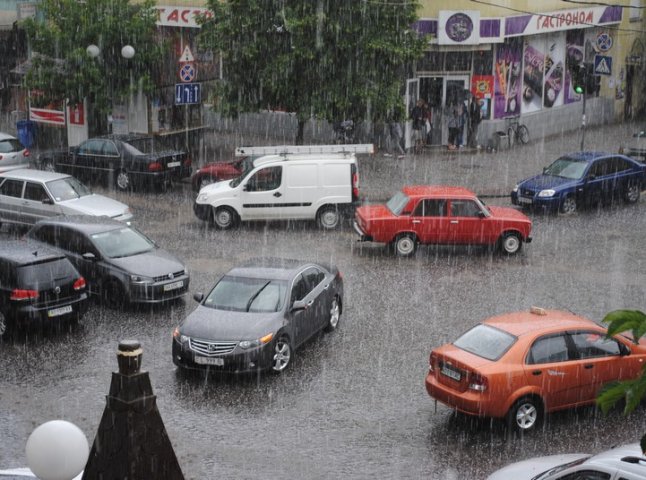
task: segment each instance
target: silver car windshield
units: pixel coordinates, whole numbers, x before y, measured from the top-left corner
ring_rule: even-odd
[[[90,237],[99,250],[106,256],[110,258],[117,258],[126,257],[148,252],[155,248],[155,244],[149,239],[138,231],[128,227],[94,234]]]
[[[54,198],[56,202],[60,202],[78,198],[89,195],[92,193],[86,186],[73,177],[69,177],[51,181],[46,183],[47,188]]]
[[[587,166],[587,163],[583,161],[579,161],[566,157],[561,157],[554,162],[544,170],[544,174],[571,179],[581,179]]]
[[[230,276],[225,276],[214,287],[203,302],[204,306],[215,309],[244,312],[261,313],[276,312],[282,309],[286,294],[287,286],[286,281]]]
[[[387,208],[395,215],[400,215],[403,210],[409,202],[409,197],[402,192],[397,192],[386,204]]]

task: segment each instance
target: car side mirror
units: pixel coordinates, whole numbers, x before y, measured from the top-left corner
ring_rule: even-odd
[[[620,351],[620,356],[628,356],[632,353],[631,352],[630,348],[622,343],[619,343]]]
[[[246,184],[242,186],[242,190],[245,191],[249,191],[248,184]]]
[[[193,299],[199,303],[201,303],[202,302],[204,298],[204,294],[201,292],[197,292],[199,293],[194,293],[193,298]]]
[[[292,306],[291,311],[297,311],[304,310],[307,308],[307,304],[303,301],[301,300],[297,300],[293,302]]]
[[[82,258],[89,261],[93,261],[97,260],[96,256],[92,253],[91,252],[87,252],[83,254],[82,253]]]
[[[596,175],[592,174],[590,174],[587,178],[588,181],[591,181],[596,179]]]
[[[480,211],[477,212],[477,217],[481,218],[485,218],[486,216],[485,212],[484,212],[480,210]]]
[[[52,199],[48,197],[43,197],[41,201],[42,201],[43,204],[49,205],[53,205],[54,203]]]

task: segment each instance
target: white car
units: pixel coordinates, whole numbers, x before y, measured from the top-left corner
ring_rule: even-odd
[[[18,139],[6,133],[0,132],[0,173],[17,169],[29,168],[29,158],[30,154],[29,150],[22,145]]]
[[[44,218],[60,215],[82,215],[107,216],[113,219],[125,222],[130,221],[133,216],[130,208],[121,202],[102,195],[92,193],[87,187],[72,176],[59,173],[28,169],[20,169],[0,174],[0,223],[4,222],[24,225],[31,225]]]
[[[613,480],[646,480],[646,455],[642,452],[638,442],[614,448],[596,455],[584,454],[567,454],[539,457],[511,464],[489,475],[488,480],[572,480],[576,479]]]

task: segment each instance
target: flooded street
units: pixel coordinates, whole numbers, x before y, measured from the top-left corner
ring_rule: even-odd
[[[617,204],[578,212],[572,216],[532,214],[534,239],[516,256],[506,257],[481,248],[422,246],[411,259],[393,257],[381,244],[359,243],[348,221],[336,232],[320,232],[312,222],[248,223],[233,231],[219,231],[198,220],[191,211],[194,194],[186,183],[164,193],[117,194],[99,186],[94,189],[132,206],[137,228],[188,264],[191,276],[190,293],[183,301],[161,307],[108,310],[93,302],[77,331],[41,336],[27,335],[0,346],[0,468],[26,466],[24,450],[27,437],[41,422],[65,418],[80,427],[92,443],[103,411],[120,339],[139,339],[144,350],[142,370],[148,370],[163,420],[186,478],[397,478],[452,479],[481,478],[508,463],[543,454],[602,451],[611,446],[637,441],[644,434],[644,405],[627,419],[616,409],[606,417],[592,407],[547,416],[544,428],[521,439],[508,436],[501,422],[466,420],[430,398],[423,387],[430,349],[452,340],[479,321],[496,314],[537,306],[571,311],[598,321],[609,311],[622,308],[643,310],[646,293],[646,197],[634,205]],[[333,262],[341,269],[345,286],[344,311],[337,331],[316,336],[306,347],[297,351],[293,364],[283,375],[219,376],[178,372],[171,359],[171,330],[196,306],[192,293],[206,292],[219,276],[242,261],[260,255]],[[497,153],[432,153],[404,158],[360,158],[361,191],[368,201],[383,201],[405,184],[453,184],[472,188],[489,204],[510,205],[508,193],[517,181],[538,172],[562,153],[579,149],[576,133]],[[631,127],[611,126],[589,132],[587,148],[614,151]],[[25,232],[2,226],[0,242]]]

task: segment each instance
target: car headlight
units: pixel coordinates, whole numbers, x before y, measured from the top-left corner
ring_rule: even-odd
[[[196,200],[199,203],[206,203],[208,199],[208,195],[204,193],[200,193],[202,194],[199,194]]]
[[[539,192],[538,197],[551,197],[555,195],[555,190],[551,189],[547,189]]]
[[[273,336],[273,332],[255,340],[244,340],[239,343],[239,346],[243,349],[248,349],[258,347],[268,343],[272,340]]]
[[[152,283],[153,279],[149,277],[137,275],[130,275],[130,279],[132,283]]]
[[[517,192],[519,188],[519,186],[517,185],[515,185],[512,190],[512,192]]]

